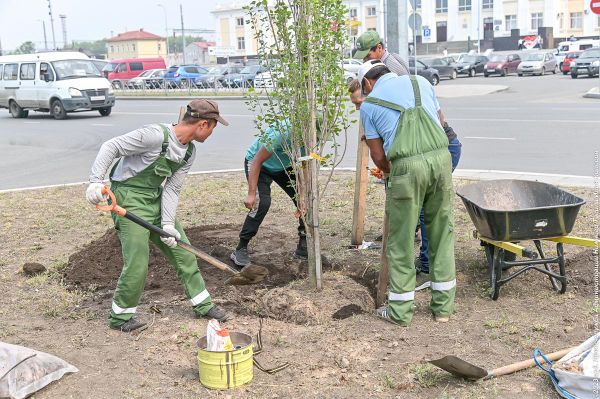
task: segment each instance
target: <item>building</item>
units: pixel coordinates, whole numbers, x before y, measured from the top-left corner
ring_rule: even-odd
[[[159,57],[166,58],[166,41],[163,37],[141,30],[121,33],[107,40],[107,45],[108,59],[139,58],[148,58]]]
[[[589,0],[414,0],[416,10],[422,21],[421,28],[415,32],[417,41],[420,45],[441,44],[435,50],[455,43],[462,48],[468,41],[475,46],[479,38],[482,48],[516,49],[520,37],[541,34],[545,48],[555,47],[556,42],[572,36],[580,38],[598,37],[600,17],[589,10]],[[251,27],[247,23],[247,15],[242,8],[250,2],[243,1],[236,3],[219,6],[212,12],[216,20],[216,46],[235,47],[238,56],[251,56],[256,55],[257,44],[253,36]],[[385,40],[386,13],[387,0],[345,0],[348,10],[350,45],[352,47],[357,36],[368,30],[377,30]],[[409,4],[408,17],[414,13]],[[413,38],[413,32],[409,27],[409,36]]]
[[[185,53],[185,58],[187,63],[198,64],[209,64],[211,61],[209,57],[209,47],[215,46],[216,42],[209,42],[203,41],[201,42],[193,42],[186,46],[184,51]]]

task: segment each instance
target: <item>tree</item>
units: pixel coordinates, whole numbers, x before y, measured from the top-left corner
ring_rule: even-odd
[[[107,49],[106,38],[101,40],[93,41],[73,41],[72,48],[77,50],[82,49],[94,54],[102,54],[107,55]]]
[[[14,54],[30,54],[35,53],[36,49],[34,43],[30,41],[27,41],[23,43],[14,51]]]
[[[319,222],[319,202],[322,195],[318,178],[320,166],[331,167],[324,190],[343,154],[339,150],[338,140],[348,127],[347,92],[342,65],[342,51],[347,39],[347,29],[343,28],[347,11],[341,0],[255,0],[246,8],[258,47],[257,52],[260,59],[270,69],[275,88],[259,93],[250,89],[248,103],[252,109],[259,112],[254,122],[263,137],[268,126],[278,126],[288,128],[291,134],[291,145],[285,150],[291,160],[297,183],[295,188],[300,210],[299,215],[304,218],[309,238],[309,276],[317,289],[321,289],[321,264]],[[258,98],[266,94],[267,101]]]
[[[183,45],[183,41],[181,36],[174,36],[169,38],[169,53],[182,53]],[[201,42],[206,40],[203,37],[199,36],[193,36],[185,35],[185,40],[186,46],[193,42]]]

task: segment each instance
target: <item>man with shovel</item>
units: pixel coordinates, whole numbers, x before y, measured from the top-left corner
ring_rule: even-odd
[[[107,141],[102,146],[93,164],[86,196],[87,200],[94,205],[106,200],[103,181],[113,161],[120,158],[110,172],[111,189],[115,195],[118,204],[150,223],[160,227],[172,236],[163,237],[113,212],[112,217],[121,242],[124,264],[115,292],[109,319],[110,328],[127,332],[135,330],[146,325],[133,317],[145,284],[148,268],[149,239],[164,253],[174,267],[197,316],[225,321],[231,318],[230,314],[218,306],[213,304],[197,265],[196,256],[177,246],[177,240],[188,241],[181,225],[175,217],[182,184],[195,158],[196,153],[193,141],[203,143],[212,133],[218,121],[225,126],[229,125],[220,115],[217,103],[209,100],[195,100],[188,103],[186,112],[179,124],[151,124]]]

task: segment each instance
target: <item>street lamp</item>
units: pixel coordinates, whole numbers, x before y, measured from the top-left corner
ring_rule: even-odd
[[[165,21],[165,29],[166,37],[165,35],[166,43],[166,53],[167,63],[169,63],[169,54],[168,29],[167,14],[166,7],[162,4],[156,4],[163,9]]]

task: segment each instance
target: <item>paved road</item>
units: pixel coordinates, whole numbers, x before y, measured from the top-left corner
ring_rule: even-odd
[[[509,86],[509,91],[483,96],[441,98],[440,102],[448,120],[454,127],[463,143],[463,156],[458,169],[487,169],[591,176],[593,171],[594,150],[600,150],[600,100],[581,98],[582,94],[598,83],[598,79],[574,79],[561,75],[548,75],[543,77],[494,77],[460,78],[453,81],[443,80],[441,86],[455,87],[457,93],[469,93],[467,85],[496,84]],[[147,123],[173,121],[184,101],[124,101],[119,101],[111,116],[103,117],[91,112],[72,114],[65,121],[55,121],[49,115],[33,113],[26,119],[12,119],[6,110],[0,110],[0,183],[0,189],[6,189],[86,181],[90,166],[102,142]],[[220,108],[232,125],[225,127],[219,126],[208,141],[202,144],[193,171],[240,168],[247,147],[254,137],[253,116],[241,100],[222,100]],[[353,167],[355,163],[357,127],[353,126],[349,132],[347,155],[341,166]]]

